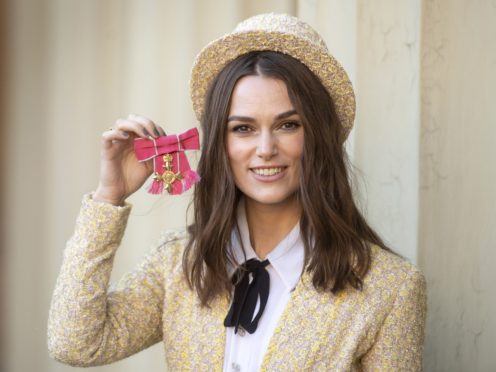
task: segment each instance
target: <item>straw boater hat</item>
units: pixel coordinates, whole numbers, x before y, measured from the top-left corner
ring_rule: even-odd
[[[320,80],[328,91],[334,102],[338,116],[348,136],[353,125],[355,114],[355,98],[352,85],[344,69],[329,52],[321,36],[307,24],[290,15],[269,13],[255,16],[240,23],[233,32],[209,43],[197,56],[193,66],[190,84],[190,91],[194,110],[198,120],[202,117],[206,93],[212,80],[222,69],[229,62],[244,54],[254,51],[276,51],[292,56],[308,67]]]

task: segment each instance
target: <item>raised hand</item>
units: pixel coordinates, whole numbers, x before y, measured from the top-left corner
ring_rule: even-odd
[[[117,120],[114,126],[102,134],[102,140],[100,174],[99,184],[93,196],[93,200],[106,202],[116,205],[122,205],[127,198],[141,187],[153,171],[153,161],[139,162],[135,155],[133,147],[133,140],[138,137],[145,138],[156,138],[165,134],[165,130],[149,119],[138,115],[131,114],[125,119],[121,119]]]

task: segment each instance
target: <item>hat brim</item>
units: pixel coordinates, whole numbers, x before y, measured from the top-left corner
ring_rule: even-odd
[[[196,58],[192,71],[190,85],[190,92],[194,110],[198,121],[202,118],[206,94],[212,80],[222,69],[229,62],[244,54],[254,51],[275,51],[289,55],[297,59],[305,65],[317,76],[328,91],[334,102],[339,119],[347,134],[352,128],[355,115],[355,97],[351,83],[345,71],[336,59],[323,47],[318,46],[306,39],[285,33],[262,31],[248,31],[233,34],[229,34],[210,43],[202,50]]]

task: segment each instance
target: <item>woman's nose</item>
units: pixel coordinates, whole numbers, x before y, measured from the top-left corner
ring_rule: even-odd
[[[268,132],[264,132],[259,135],[258,141],[256,155],[264,159],[269,159],[277,154],[277,142],[275,137],[272,133]]]

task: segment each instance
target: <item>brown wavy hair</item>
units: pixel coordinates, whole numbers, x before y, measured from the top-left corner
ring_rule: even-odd
[[[208,305],[212,299],[222,294],[231,295],[233,286],[227,271],[228,264],[236,264],[229,250],[232,231],[236,225],[236,208],[242,194],[234,182],[226,150],[226,129],[232,93],[237,82],[244,76],[257,75],[278,79],[286,83],[289,97],[301,119],[305,138],[301,166],[299,189],[296,193],[302,208],[300,224],[305,251],[305,270],[312,274],[313,285],[318,290],[336,293],[348,286],[361,290],[363,279],[369,269],[371,260],[370,245],[374,244],[389,250],[380,238],[367,223],[355,204],[348,169],[348,160],[344,146],[345,134],[329,94],[318,78],[302,63],[290,56],[278,52],[262,51],[242,55],[225,66],[212,82],[207,94],[201,126],[203,134],[203,143],[198,171],[202,179],[195,189],[193,202],[194,208],[194,223],[189,226],[190,238],[183,256],[184,273],[191,288],[196,290],[202,305]]]

